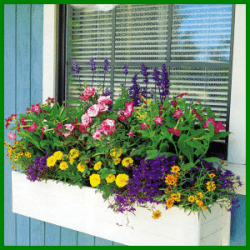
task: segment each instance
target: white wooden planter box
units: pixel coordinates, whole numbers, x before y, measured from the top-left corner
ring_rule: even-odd
[[[13,212],[26,216],[92,235],[123,244],[128,245],[188,246],[207,245],[230,245],[230,226],[231,214],[222,209],[217,205],[212,207],[212,213],[206,212],[206,220],[202,215],[198,220],[198,215],[193,213],[188,216],[188,212],[175,206],[167,210],[160,204],[155,207],[162,212],[162,216],[158,219],[152,219],[152,212],[140,207],[136,209],[136,216],[128,214],[129,226],[126,226],[127,222],[126,214],[114,213],[112,209],[108,208],[108,202],[104,202],[101,193],[95,193],[96,189],[84,186],[81,190],[78,186],[70,186],[61,182],[57,183],[53,180],[38,182],[31,182],[27,180],[25,174],[14,171],[12,173],[12,208]]]

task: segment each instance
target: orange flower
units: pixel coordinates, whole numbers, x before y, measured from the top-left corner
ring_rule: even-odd
[[[175,185],[177,182],[177,177],[173,175],[169,175],[169,173],[165,178],[165,182],[169,185]]]
[[[214,173],[210,173],[209,176],[209,177],[214,178],[216,175]]]
[[[176,173],[180,171],[180,167],[176,165],[174,165],[173,167],[172,165],[171,172]]]
[[[152,218],[157,219],[160,217],[161,217],[161,213],[158,209],[155,213],[154,211],[153,214]]]
[[[169,208],[171,208],[174,204],[174,199],[170,198],[167,200],[166,206]]]

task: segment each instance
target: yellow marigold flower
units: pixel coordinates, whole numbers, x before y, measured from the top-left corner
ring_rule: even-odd
[[[80,155],[80,151],[76,149],[71,149],[70,152],[70,157],[75,158],[79,157]]]
[[[59,167],[61,170],[65,170],[69,167],[67,163],[68,162],[63,161],[65,162],[61,162],[59,166]]]
[[[16,170],[16,167],[15,166],[11,166],[12,169]]]
[[[172,175],[170,175],[168,174],[165,178],[165,182],[169,185],[175,185],[177,183],[177,179],[176,176]]]
[[[31,158],[31,153],[27,151],[26,153],[25,151],[25,156],[29,158]]]
[[[115,158],[119,158],[120,157],[122,153],[122,149],[121,148],[117,149],[118,148],[114,148],[109,151],[111,152],[110,155]]]
[[[74,158],[70,156],[69,159],[69,163],[72,165],[74,163],[75,159]]]
[[[131,157],[127,157],[122,160],[122,164],[124,167],[128,167],[130,164],[132,167],[133,163],[133,159]]]
[[[83,166],[80,162],[77,166],[78,171],[83,173],[85,171],[86,165],[83,164]]]
[[[195,201],[195,197],[191,195],[191,196],[188,197],[188,201],[190,202],[194,202]]]
[[[13,149],[12,147],[9,147],[8,150],[9,153],[11,153]]]
[[[158,209],[155,213],[154,211],[153,214],[152,218],[157,219],[160,217],[161,217],[161,213]]]
[[[14,161],[17,161],[18,160],[18,156],[15,156]]]
[[[210,178],[214,178],[216,175],[214,173],[210,173],[209,176]]]
[[[101,161],[97,161],[99,162],[95,163],[94,168],[94,170],[98,171],[101,167],[102,166],[102,162]]]
[[[57,152],[54,152],[53,156],[57,159],[55,160],[61,160],[63,155],[63,152],[59,151],[55,151]]]
[[[91,186],[94,187],[98,186],[101,182],[101,180],[100,175],[96,174],[93,174],[89,177]]]
[[[202,198],[203,197],[203,193],[201,192],[197,192],[197,196],[198,195]]]
[[[111,183],[115,181],[115,175],[111,174],[109,174],[107,178],[105,178],[107,182],[107,183]]]
[[[56,159],[53,155],[51,156],[47,159],[47,165],[48,167],[52,167],[55,166],[56,162]]]
[[[170,208],[174,205],[174,199],[169,198],[167,201],[166,205],[169,209]]]
[[[117,186],[121,188],[128,184],[129,176],[125,174],[118,174],[115,180]]]
[[[115,165],[118,165],[121,161],[121,159],[116,157],[117,158],[113,158],[113,161]]]
[[[180,167],[176,165],[174,165],[173,167],[172,165],[171,172],[176,173],[180,171]]]

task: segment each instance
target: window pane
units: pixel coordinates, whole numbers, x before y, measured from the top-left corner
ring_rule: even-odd
[[[184,61],[186,62],[201,61],[217,63],[218,62],[229,62],[231,33],[232,11],[232,5],[220,5],[222,4],[207,5],[203,4],[199,5],[186,4],[188,5],[174,5],[173,10],[172,38],[171,47],[171,61],[173,62],[177,61],[180,62]]]

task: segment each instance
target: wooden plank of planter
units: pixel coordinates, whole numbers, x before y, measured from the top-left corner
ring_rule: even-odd
[[[170,245],[174,246],[199,245],[229,245],[228,236],[228,220],[230,221],[228,214],[223,212],[218,205],[212,206],[212,213],[206,212],[206,220],[202,216],[198,219],[198,213],[191,213],[188,217],[188,213],[176,206],[166,210],[164,206],[157,205],[154,207],[162,212],[162,216],[156,220],[152,218],[152,212],[144,208],[138,207],[135,212],[136,216],[129,214],[114,213],[113,210],[108,208],[109,203],[104,201],[100,193],[96,193],[96,189],[84,186],[81,190],[78,186],[70,186],[61,182],[57,183],[53,180],[31,183],[23,173],[16,172],[12,172],[13,208],[13,212],[85,233],[127,245]],[[128,218],[129,224],[126,226]]]

